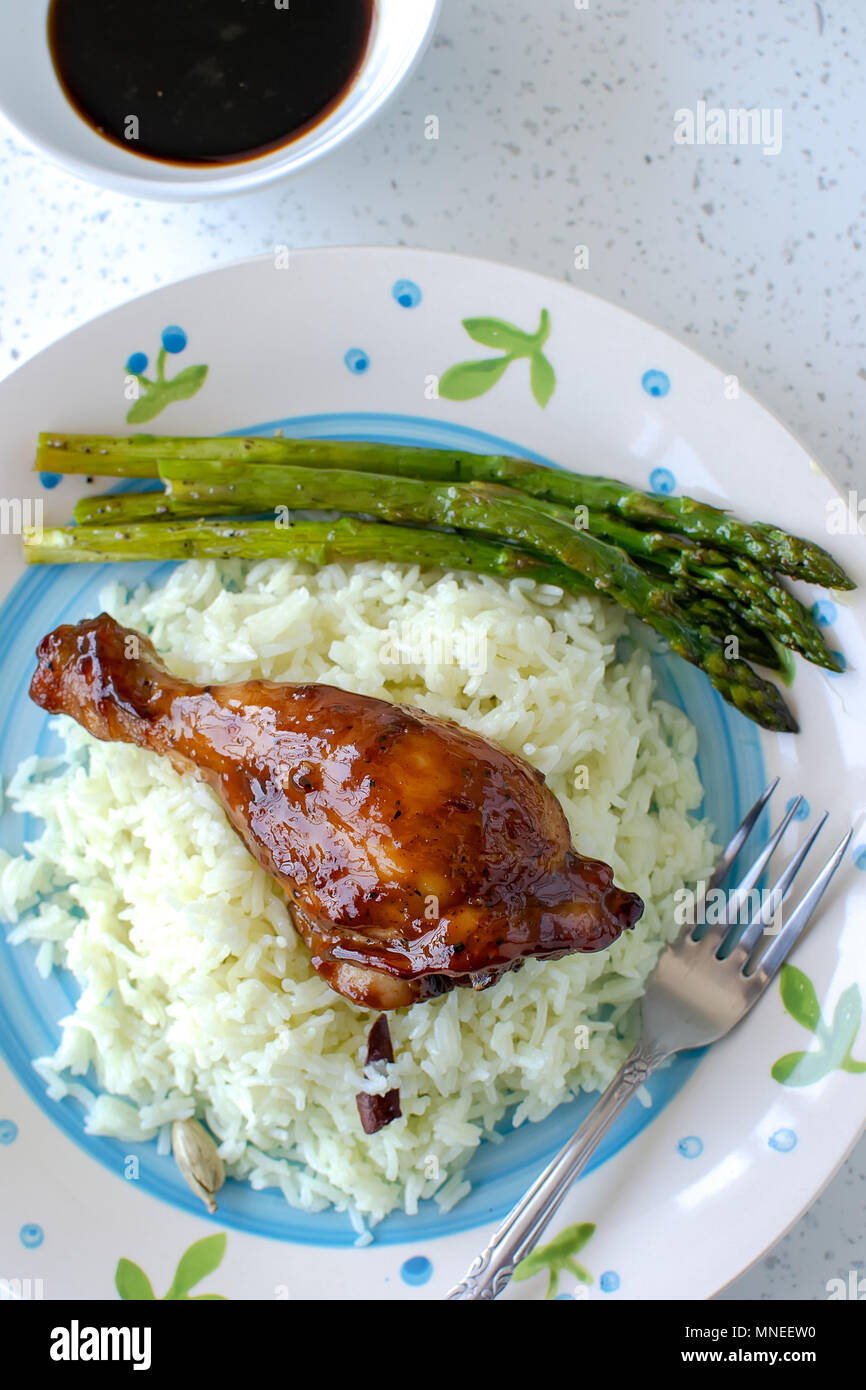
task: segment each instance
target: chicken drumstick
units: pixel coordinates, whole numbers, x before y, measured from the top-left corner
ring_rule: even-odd
[[[324,685],[288,685],[259,680],[201,687],[170,675],[149,640],[105,615],[57,629],[42,640],[29,693],[43,709],[72,716],[98,739],[132,743],[167,756],[180,771],[196,771],[216,791],[242,841],[288,894],[297,928],[310,950],[313,966],[332,988],[354,1003],[380,1011],[401,1007],[459,986],[485,987],[529,957],[549,958],[605,948],[639,918],[643,905],[638,897],[615,887],[609,866],[574,851],[563,809],[533,766],[449,720]]]

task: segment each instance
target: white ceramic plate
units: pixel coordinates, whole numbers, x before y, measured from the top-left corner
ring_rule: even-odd
[[[613,306],[537,276],[482,262],[416,251],[337,249],[248,262],[153,293],[82,328],[26,365],[0,386],[0,492],[25,508],[43,504],[45,523],[66,520],[84,483],[48,477],[43,489],[30,472],[38,430],[117,432],[145,427],[168,433],[273,432],[390,439],[533,454],[561,465],[709,498],[825,542],[861,585],[866,577],[866,550],[854,524],[837,536],[836,491],[790,435],[721,373],[664,335]],[[185,1249],[202,1236],[226,1232],[225,1251],[198,1288],[236,1298],[437,1298],[462,1274],[495,1222],[586,1112],[585,1100],[481,1150],[473,1165],[474,1193],[444,1218],[432,1208],[382,1224],[372,1245],[356,1250],[347,1217],[293,1213],[279,1196],[228,1183],[212,1221],[155,1149],[85,1136],[76,1103],[48,1101],[30,1059],[52,1048],[70,996],[67,982],[40,982],[27,948],[1,947],[0,963],[0,1185],[15,1196],[0,1216],[0,1278],[35,1281],[46,1297],[112,1298],[118,1258],[136,1261],[162,1296]],[[579,1257],[593,1279],[576,1292],[592,1299],[706,1298],[736,1276],[789,1226],[826,1183],[860,1133],[866,1107],[866,1075],[835,1068],[808,1086],[781,1084],[770,1072],[778,1058],[815,1042],[773,989],[734,1037],[657,1078],[650,1110],[632,1105],[594,1168],[572,1191],[551,1232],[581,1221],[596,1226]],[[836,678],[800,663],[790,698],[804,729],[799,736],[768,736],[722,705],[701,675],[674,657],[659,664],[660,685],[697,723],[707,812],[726,835],[770,775],[782,776],[777,811],[797,792],[832,815],[821,842],[827,849],[851,822],[858,826],[853,847],[812,933],[796,954],[829,1023],[841,999],[853,1017],[866,990],[866,838],[861,827],[865,780],[863,597],[813,594],[804,588],[849,666]],[[22,571],[16,535],[0,540],[0,654],[3,689],[0,768],[7,776],[21,756],[42,746],[46,721],[25,697],[36,641],[52,625],[91,610],[104,572],[86,566]],[[499,355],[470,341],[462,320],[489,315],[534,333],[546,309],[550,331],[544,349],[556,378],[549,401],[534,398],[526,359],[490,371],[485,394],[464,400],[472,374],[445,372],[463,361]],[[132,371],[160,381],[133,405],[126,393]],[[20,847],[23,828],[7,811],[0,827],[4,846]],[[511,1286],[507,1298],[543,1298],[541,1277]],[[575,1296],[575,1278],[565,1273],[559,1297]],[[866,1059],[865,1035],[853,1044],[853,1057]],[[130,581],[159,567],[128,566]]]

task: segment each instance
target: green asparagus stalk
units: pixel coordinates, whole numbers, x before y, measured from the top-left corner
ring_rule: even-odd
[[[823,635],[810,611],[771,574],[766,575],[751,561],[743,557],[733,557],[697,544],[686,537],[651,531],[642,531],[618,517],[591,513],[588,525],[592,533],[632,555],[681,578],[687,588],[706,593],[736,607],[751,626],[765,630],[783,645],[826,669],[838,671],[843,668],[827,646]],[[572,516],[566,509],[534,498],[523,498],[523,504],[571,528]],[[519,499],[521,495],[499,485],[479,484],[478,489],[503,501]]]
[[[738,557],[732,566],[696,567],[689,562],[686,567],[690,581],[700,588],[719,594],[727,590],[731,596],[729,601],[735,603],[749,622],[767,630],[783,645],[823,668],[837,672],[844,670],[837,656],[828,648],[822,632],[809,610],[796,597],[771,575],[763,574],[754,564],[743,557]]]
[[[82,497],[74,506],[74,519],[78,525],[115,525],[124,526],[137,521],[151,521],[168,520],[185,516],[227,516],[239,514],[234,507],[225,507],[215,503],[187,504],[175,499],[171,499],[164,490],[155,491],[114,493]]]
[[[707,595],[691,596],[678,596],[678,601],[690,620],[696,625],[707,625],[724,644],[735,636],[739,645],[738,654],[746,661],[755,663],[775,671],[782,671],[783,665],[779,647],[760,629],[755,628],[725,604]]]
[[[173,502],[164,492],[149,492],[144,494],[128,493],[81,499],[75,508],[75,520],[80,526],[107,525],[111,523],[124,529],[139,521],[179,520],[186,515],[201,518],[208,516],[225,518],[231,508],[219,502]],[[706,595],[690,592],[687,586],[671,579],[662,569],[656,574],[656,584],[665,587],[675,601],[681,602],[696,623],[709,625],[722,640],[732,635],[737,636],[744,660],[754,661],[771,669],[779,669],[781,662],[772,640],[726,603]],[[572,576],[577,582],[571,583],[571,572],[561,567],[555,570],[551,567],[538,581],[555,583],[566,590],[585,591],[588,586],[577,576]],[[491,569],[485,572],[500,573],[500,569]],[[262,535],[261,530],[254,530],[252,535]],[[243,504],[239,504],[239,514],[243,514]]]
[[[282,483],[292,479],[291,468],[307,469],[301,492],[282,505],[312,510],[333,510],[335,497],[342,511],[360,509],[348,502],[340,464],[349,450],[355,475],[374,472],[386,455],[387,476],[355,478],[369,496],[370,489],[403,477],[414,495],[414,510],[393,513],[378,504],[370,514],[418,524],[461,525],[419,510],[418,475],[435,480],[444,472],[459,476],[462,465],[495,477],[503,465],[528,468],[557,478],[565,476],[521,460],[484,459],[441,451],[324,441],[172,439],[116,440],[109,437],[61,437],[42,441],[42,465],[118,476],[169,477],[175,470],[173,455],[196,454],[207,474],[215,447],[225,454],[207,498],[193,485],[201,483],[201,467],[181,468],[173,494],[126,494],[82,500],[75,512],[79,522],[110,521],[126,529],[136,518],[247,514],[274,506],[274,477],[258,477],[263,494],[249,491],[249,456],[260,457],[270,466],[289,456],[298,462],[279,468]],[[774,642],[779,641],[832,669],[839,669],[806,609],[773,577],[743,554],[731,554],[710,543],[676,531],[649,528],[626,520],[621,513],[588,510],[581,519],[593,537],[642,561],[636,573],[649,580],[655,599],[687,624],[705,648],[717,648],[732,635],[738,638],[742,657],[777,669],[781,664]],[[573,514],[561,504],[490,483],[472,488],[476,516],[464,518],[463,527],[473,535],[480,526],[488,534],[499,535],[502,517],[491,531],[476,510],[486,501],[538,510],[538,519],[562,528],[558,540],[570,548],[574,542]],[[555,570],[572,561],[557,552],[552,532],[536,538],[524,526],[505,531],[512,553],[517,545],[548,564],[547,580],[557,582]],[[566,582],[559,573],[560,588],[605,587],[603,576],[588,576],[579,564]],[[314,477],[322,467],[329,472],[319,488]],[[432,489],[437,506],[442,504],[442,489]],[[459,502],[464,489],[458,489],[451,500]],[[609,589],[621,603],[623,596]]]
[[[595,590],[607,594],[658,631],[678,654],[702,668],[726,699],[767,727],[790,730],[794,721],[778,691],[753,672],[744,661],[727,656],[720,637],[708,627],[695,628],[671,595],[621,551],[586,532],[570,529],[519,502],[504,502],[468,485],[433,485],[417,479],[402,479],[337,470],[325,474],[289,466],[276,470],[267,465],[237,465],[214,460],[195,462],[162,460],[159,468],[173,499],[198,505],[202,502],[241,505],[252,513],[270,510],[329,510],[338,497],[341,510],[394,522],[445,526],[508,540],[541,558],[578,572]]]
[[[41,434],[36,467],[62,472],[83,472],[107,476],[154,477],[159,460],[220,460],[226,463],[262,463],[342,469],[437,481],[501,483],[539,499],[570,508],[586,505],[591,511],[617,514],[637,526],[676,533],[751,559],[762,566],[830,588],[851,589],[853,583],[829,553],[820,546],[765,523],[744,523],[723,510],[687,497],[663,497],[641,491],[619,481],[556,469],[519,458],[365,442],[300,440],[250,437],[189,438],[142,435],[127,437]]]
[[[161,468],[168,483],[177,474],[177,486],[168,494],[118,494],[103,498],[83,499],[76,508],[76,520],[83,525],[114,519],[122,524],[158,516],[250,514],[274,507],[274,499],[286,496],[277,479],[288,485],[299,478],[303,488],[295,505],[309,509],[332,508],[339,501],[341,510],[364,510],[372,481],[371,475],[332,470],[319,476],[306,469],[258,470],[254,489],[248,486],[251,465],[235,465],[211,460],[199,462],[166,460]],[[839,669],[809,611],[781,585],[771,580],[764,586],[731,567],[723,553],[700,548],[686,538],[639,531],[619,519],[600,516],[593,531],[632,555],[651,560],[688,580],[688,586],[740,606],[743,620],[754,628],[765,628],[781,643],[828,669]],[[572,531],[571,514],[566,509],[518,494],[499,485],[480,484],[475,491],[504,506],[517,501]],[[208,491],[190,483],[190,479],[213,477],[218,485]],[[350,503],[346,483],[353,480],[355,501]]]
[[[656,530],[642,530],[621,517],[602,512],[588,512],[585,522],[590,533],[625,551],[635,559],[660,567],[672,577],[681,577],[687,590],[697,590],[737,607],[747,624],[770,633],[778,642],[824,668],[838,672],[843,669],[837,657],[829,650],[822,632],[809,609],[770,572],[762,571],[756,563],[745,556],[728,554],[682,535]],[[518,500],[570,528],[574,524],[571,511],[555,504],[523,495],[499,484],[475,484],[484,494],[514,501]]]
[[[671,592],[674,597],[699,591],[739,608],[742,621],[753,629],[766,629],[777,641],[827,669],[839,670],[838,661],[828,649],[821,632],[807,608],[771,577],[764,585],[749,560],[738,561],[744,572],[730,566],[730,556],[698,546],[687,538],[641,531],[616,517],[593,514],[590,531],[635,557],[651,562],[656,568],[656,582],[664,570],[677,581]],[[121,525],[159,517],[248,515],[261,510],[262,495],[249,496],[244,482],[249,466],[234,467],[227,480],[234,489],[230,497],[223,487],[215,498],[162,493],[118,494],[82,499],[75,507],[75,519],[80,525],[104,524],[112,520]],[[517,501],[571,529],[571,514],[564,508],[516,493],[500,485],[476,484],[476,490],[504,504]],[[330,507],[344,497],[336,485],[347,475],[330,471],[320,480],[327,485]],[[308,483],[306,508],[324,506],[321,486],[314,491],[308,470],[300,476]],[[164,463],[166,476],[181,467],[187,478],[199,475],[200,466],[192,461]],[[366,490],[371,475],[354,473],[355,480]],[[739,636],[733,616],[726,632]],[[764,652],[775,652],[770,643],[763,642]],[[218,467],[223,478],[223,464],[205,460]],[[277,470],[265,475],[269,483]],[[278,475],[287,476],[285,468]]]
[[[439,531],[423,530],[345,517],[335,521],[294,521],[283,526],[273,521],[218,522],[195,519],[133,522],[127,525],[94,525],[57,528],[24,528],[24,558],[30,564],[101,563],[108,560],[161,561],[201,558],[265,560],[292,556],[316,565],[353,560],[373,560],[472,571],[507,578],[530,578],[539,583],[551,583],[575,593],[590,593],[593,587],[575,573],[506,544]]]
[[[103,437],[93,436],[94,447],[82,442],[73,447],[64,447],[60,442],[60,438],[40,433],[35,465],[37,471],[105,477],[114,476],[134,478],[154,478],[157,474],[154,461],[146,455],[138,456],[132,452],[113,455],[106,449],[96,447],[96,442]],[[63,436],[71,441],[91,439],[87,436]]]
[[[587,577],[511,546],[449,533],[344,518],[335,522],[300,522],[282,527],[271,521],[225,523],[190,520],[134,523],[128,526],[85,526],[25,531],[25,557],[29,563],[103,562],[110,559],[138,560],[180,560],[195,557],[258,559],[294,556],[318,565],[340,560],[381,559],[493,574],[503,577],[526,577],[580,593],[596,587]],[[652,596],[647,585],[646,601],[660,604],[653,623],[686,658],[703,665],[716,688],[743,713],[775,731],[796,732],[797,724],[775,687],[758,676],[744,661],[727,661],[720,641],[707,624],[691,629],[672,604],[668,614],[663,594]]]

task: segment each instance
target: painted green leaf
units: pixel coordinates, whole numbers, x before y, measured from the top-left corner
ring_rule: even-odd
[[[850,1052],[859,1031],[862,1015],[862,1001],[858,985],[853,983],[841,994],[835,1009],[831,1026],[831,1036],[830,1051],[833,1058],[833,1066],[838,1065]]]
[[[208,374],[208,366],[203,364],[189,366],[175,375],[172,379],[165,382],[162,389],[169,402],[190,398],[200,390]]]
[[[533,335],[528,334],[511,324],[495,318],[483,317],[463,319],[463,325],[470,338],[484,346],[513,353],[530,353],[536,343]]]
[[[813,1084],[827,1075],[832,1068],[832,1062],[825,1049],[810,1053],[802,1051],[789,1053],[777,1060],[771,1069],[771,1076],[779,1083],[791,1086],[804,1086]]]
[[[780,991],[783,1005],[792,1017],[803,1026],[813,1032],[818,1030],[821,1020],[821,1010],[814,987],[808,976],[791,964],[784,964],[780,974]]]
[[[192,397],[200,390],[208,374],[208,365],[201,364],[187,367],[170,380],[157,383],[145,391],[131,407],[126,416],[127,422],[131,424],[144,423],[154,418],[172,403]]]
[[[447,370],[440,379],[438,388],[440,397],[457,401],[464,401],[479,397],[492,388],[501,378],[513,359],[510,354],[498,358],[478,360],[460,363]]]
[[[797,1066],[807,1054],[803,1051],[797,1051],[784,1055],[775,1062],[771,1069],[771,1077],[781,1084],[789,1084],[789,1079]]]
[[[548,1285],[545,1296],[547,1300],[555,1298],[558,1292],[560,1275],[565,1271],[570,1272],[579,1282],[589,1285],[592,1281],[592,1277],[585,1268],[573,1259],[566,1259],[551,1267]]]
[[[155,1300],[155,1294],[148,1278],[141,1268],[133,1262],[122,1257],[118,1262],[115,1278],[115,1286],[121,1299],[131,1301]]]
[[[167,403],[163,397],[161,389],[157,387],[150,390],[133,403],[126,417],[127,422],[133,424],[146,422],[154,418],[164,409]]]
[[[534,1276],[548,1267],[548,1262],[543,1257],[542,1251],[536,1250],[516,1265],[512,1277],[516,1281],[522,1281]]]
[[[189,1301],[228,1301],[225,1296],[214,1293],[205,1293],[207,1294],[195,1295],[190,1296]]]
[[[530,380],[532,392],[537,402],[542,408],[546,406],[553,394],[556,386],[556,377],[554,369],[542,352],[535,352],[531,358],[530,373]]]
[[[596,1228],[594,1223],[584,1223],[576,1224],[565,1228],[551,1241],[542,1248],[542,1252],[546,1254],[548,1258],[553,1257],[558,1259],[574,1256],[584,1247],[594,1233]],[[532,1254],[541,1253],[537,1251]]]
[[[172,1285],[165,1297],[169,1301],[177,1300],[187,1294],[190,1289],[218,1267],[224,1255],[226,1246],[226,1236],[224,1232],[200,1240],[191,1245],[179,1261]]]
[[[558,1287],[559,1275],[562,1270],[568,1270],[583,1283],[592,1283],[592,1276],[580,1265],[573,1258],[589,1240],[596,1228],[593,1223],[579,1223],[566,1228],[550,1242],[534,1251],[516,1266],[512,1278],[519,1281],[527,1279],[546,1269],[550,1275],[546,1295],[548,1299],[555,1297]]]
[[[470,317],[462,321],[468,336],[482,345],[503,352],[500,357],[462,362],[448,369],[440,378],[438,388],[440,397],[457,401],[467,401],[480,397],[498,382],[512,362],[524,358],[530,359],[530,384],[535,399],[542,408],[548,403],[556,387],[556,373],[542,351],[551,331],[550,313],[545,309],[541,309],[537,331],[531,334],[504,320],[487,316]]]
[[[780,977],[780,992],[785,1008],[799,1023],[817,1036],[821,1045],[816,1052],[792,1052],[778,1059],[770,1070],[773,1078],[782,1084],[793,1086],[811,1085],[836,1068],[854,1074],[866,1073],[866,1063],[857,1062],[851,1054],[862,1020],[862,998],[858,984],[852,984],[840,995],[829,1027],[823,1018],[814,988],[808,977],[794,966],[786,964],[782,969]]]

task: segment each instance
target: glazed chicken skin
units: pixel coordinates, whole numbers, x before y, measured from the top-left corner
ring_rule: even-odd
[[[575,853],[562,808],[533,766],[456,724],[422,712],[324,685],[288,685],[259,680],[201,687],[170,675],[149,640],[103,616],[58,628],[42,640],[29,694],[43,710],[71,715],[98,739],[132,743],[168,757],[179,771],[194,771],[213,788],[247,848],[284,889],[315,969],[339,994],[363,1007],[388,1011],[463,985],[482,989],[529,957],[545,959],[607,947],[639,918],[643,905],[638,897],[615,887],[609,866]]]

